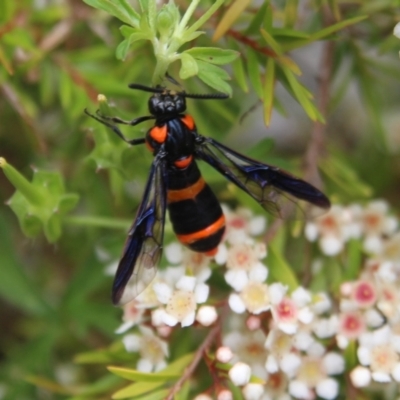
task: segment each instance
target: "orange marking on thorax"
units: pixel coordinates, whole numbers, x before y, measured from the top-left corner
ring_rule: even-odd
[[[198,240],[206,238],[214,234],[223,227],[224,227],[225,223],[225,217],[223,214],[219,219],[207,227],[194,233],[181,235],[177,235],[178,240],[182,243],[185,244],[190,244]]]
[[[164,143],[167,137],[167,125],[162,125],[161,127],[155,126],[150,130],[150,137],[155,141],[158,143]]]
[[[193,130],[195,127],[195,123],[193,118],[189,115],[185,115],[185,116],[181,118],[181,121],[186,125],[189,130]]]
[[[174,164],[177,168],[182,169],[186,168],[192,162],[193,158],[191,155],[187,157],[176,161],[175,160]]]
[[[190,186],[183,189],[175,190],[168,190],[167,197],[169,203],[174,202],[191,199],[195,198],[198,194],[202,191],[206,184],[203,178],[201,176],[195,183]]]

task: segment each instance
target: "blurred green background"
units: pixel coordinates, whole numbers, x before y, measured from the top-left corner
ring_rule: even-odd
[[[127,83],[136,82],[150,85],[155,64],[152,49],[147,42],[135,42],[125,62],[115,59],[115,49],[121,40],[120,21],[77,0],[1,0],[0,8],[0,155],[31,181],[35,169],[52,171],[64,181],[66,192],[79,194],[78,206],[63,221],[62,237],[50,244],[42,234],[28,239],[22,232],[15,215],[6,204],[16,190],[0,171],[0,399],[52,399],[63,395],[38,388],[29,382],[29,376],[45,376],[63,383],[92,380],[104,367],[83,368],[72,363],[75,354],[108,345],[115,337],[113,332],[121,322],[121,311],[110,304],[111,276],[106,275],[105,268],[117,260],[142,192],[152,157],[141,148],[131,148],[83,114],[84,107],[95,111],[97,94],[105,94],[111,106],[117,107],[119,116],[129,119],[147,114],[147,95],[127,88]],[[392,35],[393,27],[400,19],[397,1],[349,2],[347,6],[332,1],[332,16],[339,9],[341,18],[367,16],[365,20],[326,39],[336,45],[332,51],[329,103],[327,108],[326,151],[321,164],[326,191],[337,202],[362,202],[370,198],[386,198],[398,212],[400,179],[400,89],[399,40]],[[225,102],[189,102],[189,111],[194,117],[201,133],[218,139],[243,152],[294,171],[299,175],[303,164],[300,157],[307,146],[313,125],[287,88],[287,81],[278,72],[275,106],[270,130],[263,123],[262,107],[257,90],[264,76],[265,54],[259,53],[229,31],[217,45],[238,50],[243,54],[240,63],[228,69],[232,76],[233,97]],[[323,28],[324,9],[316,1],[303,11],[296,2],[275,1],[271,9],[276,22],[308,33]],[[293,57],[303,70],[302,82],[318,97],[321,48],[305,42],[304,47],[299,45]],[[259,34],[245,30],[266,2],[250,5],[235,27],[242,35],[256,35],[252,40],[268,49]],[[233,197],[219,176],[206,168],[205,175],[217,190],[221,199],[230,201]],[[212,46],[211,37],[219,16],[207,26],[206,34],[196,41],[196,45]],[[194,78],[183,84],[188,92],[213,92]],[[148,123],[125,131],[130,138],[144,136]],[[256,205],[239,195],[240,203],[256,209]],[[175,1],[184,11],[190,1]],[[286,145],[300,136],[299,146]],[[175,77],[179,71],[172,68],[170,72]],[[285,139],[273,133],[285,132]],[[200,5],[206,9],[210,1]],[[167,231],[167,241],[173,236]],[[307,64],[314,57],[317,62]]]

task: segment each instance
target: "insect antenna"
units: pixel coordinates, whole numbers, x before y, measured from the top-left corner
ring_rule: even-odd
[[[181,95],[186,98],[199,99],[205,99],[203,100],[210,99],[225,99],[229,98],[229,95],[224,93],[218,92],[220,93],[204,94],[191,94],[183,92],[182,91]]]
[[[128,85],[129,88],[154,93],[163,93],[165,90],[165,88],[160,86],[156,86],[155,88],[147,86],[140,84],[132,83]]]

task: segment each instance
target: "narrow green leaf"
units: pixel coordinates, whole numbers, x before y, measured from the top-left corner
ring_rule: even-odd
[[[297,21],[298,17],[297,14],[298,4],[298,0],[287,0],[285,5],[284,14],[284,23],[285,27],[293,27]]]
[[[258,97],[261,99],[263,98],[263,87],[261,79],[259,62],[257,56],[255,52],[251,50],[247,50],[247,59],[248,63],[247,67],[248,71],[248,75],[251,83]]]
[[[140,15],[134,10],[126,0],[82,0],[88,5],[106,12],[110,14],[124,22],[135,27],[139,26]]]
[[[283,53],[283,51],[278,42],[272,37],[270,33],[263,29],[260,30],[262,36],[270,48],[278,55],[282,55]]]
[[[367,16],[356,16],[358,17],[351,18],[325,28],[317,32],[310,34],[309,38],[305,40],[300,40],[291,42],[286,44],[282,44],[282,50],[285,52],[298,48],[319,40],[326,38],[330,35],[347,27],[348,26],[353,25],[369,17]]]
[[[269,7],[269,2],[265,1],[254,15],[254,17],[251,21],[248,27],[244,32],[244,35],[249,36],[258,33],[263,25],[264,19],[266,15],[268,7]]]
[[[283,37],[299,39],[309,39],[310,36],[311,35],[305,32],[292,29],[288,28],[273,28],[268,32],[274,37]]]
[[[251,0],[234,0],[229,7],[221,19],[215,30],[213,37],[213,41],[219,40],[230,28],[236,20],[243,12],[251,2]]]
[[[182,54],[190,54],[193,58],[197,59],[213,64],[221,65],[230,63],[239,57],[240,53],[236,51],[218,48],[208,47],[195,47],[186,51]]]
[[[193,354],[189,353],[172,362],[165,368],[161,371],[153,373],[146,373],[132,369],[112,366],[108,367],[108,370],[116,375],[120,376],[126,379],[137,381],[156,382],[161,381],[165,381],[171,379],[175,379],[180,376],[185,367],[191,362],[193,358]]]
[[[140,381],[136,383],[131,384],[120,390],[116,392],[112,395],[112,399],[122,399],[134,397],[142,395],[160,387],[164,384],[164,381],[152,382],[147,381],[143,382]]]
[[[270,243],[268,247],[267,265],[268,265],[272,280],[283,284],[288,286],[291,292],[299,286],[297,279],[290,266],[283,257],[276,249],[274,243]]]
[[[234,62],[233,60],[232,66],[234,77],[236,82],[240,87],[243,91],[247,93],[249,89],[248,88],[247,80],[243,59],[239,56]]]
[[[270,125],[274,99],[275,77],[275,62],[273,58],[268,58],[266,68],[265,78],[264,85],[264,95],[263,99],[264,111],[264,121],[266,126]]]

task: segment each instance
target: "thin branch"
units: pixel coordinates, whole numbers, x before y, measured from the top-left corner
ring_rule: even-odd
[[[175,383],[170,392],[166,398],[166,400],[173,400],[175,395],[176,395],[186,381],[190,378],[197,366],[200,362],[204,354],[211,345],[215,338],[219,333],[221,328],[219,323],[216,326],[212,328],[203,342],[198,349],[192,361],[186,369],[183,374],[181,378]]]
[[[318,187],[323,186],[318,172],[318,162],[325,149],[325,135],[326,125],[317,121],[314,124],[309,145],[305,157],[305,178]],[[318,78],[317,104],[318,108],[324,117],[326,117],[328,113],[328,109],[330,94],[330,84],[332,72],[334,47],[335,46],[334,41],[326,41],[323,46],[321,61]],[[324,8],[323,13],[324,25],[327,26],[333,18],[328,8]]]
[[[256,51],[261,53],[268,57],[272,57],[275,58],[277,57],[276,53],[269,48],[261,45],[256,41],[232,29],[231,29],[227,31],[228,35],[233,37],[234,38],[238,41],[250,47]]]

